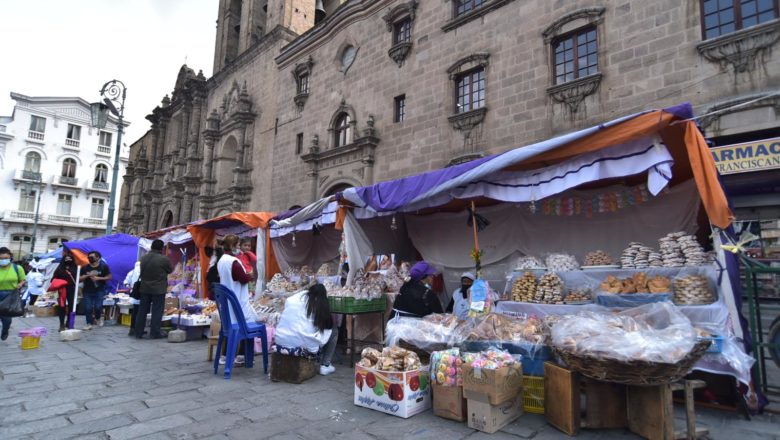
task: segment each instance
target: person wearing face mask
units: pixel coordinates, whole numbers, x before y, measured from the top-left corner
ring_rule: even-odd
[[[66,318],[72,310],[72,303],[77,283],[75,279],[77,272],[77,266],[72,256],[68,250],[63,250],[62,260],[53,274],[52,280],[61,279],[65,284],[64,289],[58,289],[58,304],[59,332],[66,330]]]
[[[88,253],[88,264],[82,267],[79,281],[83,282],[83,295],[85,310],[86,326],[82,329],[87,330],[91,330],[94,325],[102,326],[102,320],[101,316],[103,299],[106,287],[106,281],[113,278],[108,265],[101,258],[101,254],[97,251],[92,251]]]
[[[424,261],[420,261],[413,266],[410,270],[410,279],[403,284],[393,306],[393,310],[400,316],[421,318],[433,313],[443,313],[443,309],[439,300],[432,288],[433,277],[438,272],[435,267]]]
[[[475,276],[469,272],[464,272],[461,277],[461,286],[453,292],[451,300],[446,310],[447,313],[453,313],[460,319],[467,319],[470,306],[469,294],[468,290],[475,280]]]
[[[6,247],[0,247],[0,300],[4,299],[18,288],[22,286],[26,283],[25,273],[22,267],[12,262],[12,252]],[[0,322],[2,322],[2,332],[0,335],[0,340],[7,340],[12,322],[12,317],[0,316]]]
[[[140,289],[141,295],[139,308],[136,313],[135,324],[135,334],[136,338],[142,339],[147,316],[151,309],[150,339],[158,339],[167,337],[167,333],[160,331],[168,283],[168,276],[173,270],[170,260],[167,256],[163,255],[164,242],[160,240],[153,240],[150,252],[143,256],[140,261]]]

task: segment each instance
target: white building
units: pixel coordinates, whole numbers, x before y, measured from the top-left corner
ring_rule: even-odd
[[[104,235],[107,221],[118,120],[112,116],[102,131],[91,126],[89,102],[77,97],[31,97],[11,92],[11,96],[16,102],[11,117],[0,117],[0,234],[0,246],[10,247],[17,259],[29,254],[34,241],[34,253],[43,253],[58,248],[62,242],[78,240]],[[128,152],[124,146],[120,156],[119,179],[125,174]],[[36,205],[40,202],[36,237],[33,241]],[[123,186],[118,180],[117,191]]]

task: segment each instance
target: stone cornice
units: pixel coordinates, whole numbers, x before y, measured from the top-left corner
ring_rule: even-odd
[[[214,73],[207,81],[207,84],[210,89],[214,88],[228,77],[263,53],[270,49],[277,41],[294,41],[298,36],[296,33],[282,26],[277,26],[266,34],[257,42],[225,66],[218,72]]]
[[[514,0],[487,0],[485,3],[471,11],[460,16],[454,18],[443,26],[441,28],[445,33],[479,18],[494,10],[499,8],[513,1]]]
[[[393,0],[350,0],[338,7],[334,13],[324,21],[306,32],[281,49],[280,53],[275,60],[280,69],[285,67],[306,52],[312,52],[322,45],[328,42],[333,35],[353,23],[362,20],[367,16],[374,14]]]
[[[753,70],[756,66],[756,59],[771,48],[780,38],[780,18],[765,23],[707,40],[697,45],[697,49],[702,56],[709,61],[720,64],[721,68],[725,69],[729,64],[733,66],[735,72],[739,73]]]
[[[555,21],[542,32],[542,36],[547,44],[558,35],[563,26],[572,21],[580,19],[584,19],[590,22],[590,24],[600,24],[603,20],[603,15],[606,9],[605,7],[590,7],[576,10],[561,17]]]
[[[589,95],[595,93],[599,86],[602,79],[602,73],[598,73],[561,84],[547,88],[547,94],[555,101],[567,105],[572,113],[576,113],[582,101]]]

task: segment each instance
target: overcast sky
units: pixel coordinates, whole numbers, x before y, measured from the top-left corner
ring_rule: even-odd
[[[208,78],[212,71],[218,0],[0,0],[0,115],[8,116],[12,113],[14,102],[9,96],[12,91],[31,96],[78,96],[91,103],[99,100],[99,90],[105,82],[115,78],[124,82],[127,87],[125,118],[132,122],[122,142],[130,145],[150,128],[145,118],[167,93],[172,91],[180,66],[185,63],[197,72],[200,68]]]

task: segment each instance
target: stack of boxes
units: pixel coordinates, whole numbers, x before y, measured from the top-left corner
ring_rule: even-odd
[[[518,418],[523,412],[523,365],[518,361],[501,362],[488,366],[480,362],[468,363],[469,358],[475,355],[466,354],[462,357],[455,349],[442,352],[435,352],[431,358],[431,370],[433,386],[433,410],[437,416],[458,421],[466,421],[469,427],[488,433],[494,433]]]

